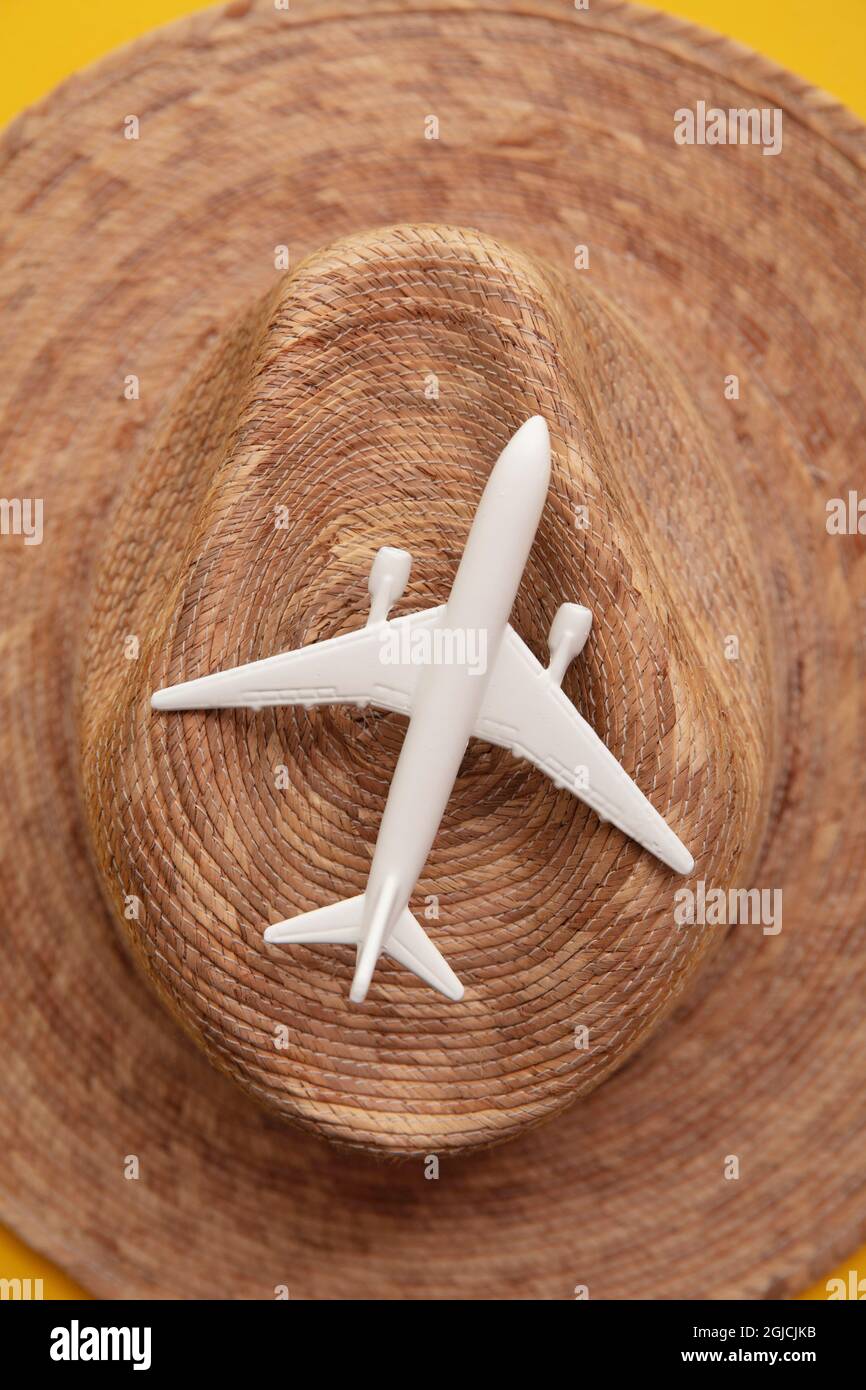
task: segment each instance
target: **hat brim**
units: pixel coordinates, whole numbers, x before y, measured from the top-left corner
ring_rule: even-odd
[[[596,0],[588,13],[534,0],[515,14],[492,6],[390,4],[382,11],[347,0],[283,15],[267,3],[201,15],[152,36],[77,77],[7,131],[2,144],[2,451],[16,494],[44,499],[45,543],[0,549],[5,605],[0,672],[4,974],[1,1217],[103,1297],[270,1297],[284,1283],[296,1297],[568,1297],[582,1284],[596,1297],[779,1297],[799,1291],[866,1236],[866,1063],[862,713],[864,563],[859,538],[827,535],[824,504],[857,486],[850,460],[864,420],[864,127],[828,99],[753,55],[671,19]],[[164,1014],[118,946],[83,837],[72,702],[88,579],[125,462],[144,445],[185,364],[225,321],[273,282],[273,245],[286,242],[297,256],[366,226],[421,219],[475,226],[557,264],[591,243],[593,280],[666,350],[689,386],[752,509],[755,553],[792,652],[776,757],[778,794],[757,875],[785,892],[783,931],[734,930],[695,992],[630,1064],[567,1114],[501,1149],[448,1162],[432,1202],[421,1164],[392,1168],[329,1148],[270,1119],[209,1066]],[[701,99],[724,109],[767,105],[784,110],[784,153],[675,145],[672,113]],[[419,159],[420,125],[438,111],[444,129],[430,160]],[[132,112],[160,135],[124,146],[123,117]],[[135,412],[121,396],[127,371],[142,383]],[[741,380],[735,407],[723,397],[726,373]],[[139,1156],[140,1179],[124,1180],[126,1156]],[[738,1156],[740,1179],[725,1180],[727,1156]]]

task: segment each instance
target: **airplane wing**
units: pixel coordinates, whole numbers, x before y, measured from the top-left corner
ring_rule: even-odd
[[[530,762],[591,807],[604,820],[609,821],[668,866],[682,874],[689,874],[695,865],[692,856],[564,694],[557,682],[549,675],[510,625],[503,639],[473,735],[507,749]]]
[[[152,708],[162,710],[249,707],[254,709],[274,705],[297,705],[312,706],[343,703],[369,704],[408,715],[422,665],[407,659],[420,633],[433,631],[445,610],[440,606],[396,619],[376,621],[354,632],[159,690],[151,697]]]

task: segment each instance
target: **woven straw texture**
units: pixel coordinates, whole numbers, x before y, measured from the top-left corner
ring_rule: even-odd
[[[769,1295],[795,1291],[863,1236],[863,901],[862,541],[826,535],[824,501],[858,484],[849,460],[863,426],[862,129],[825,99],[750,56],[660,17],[599,3],[589,15],[534,1],[515,13],[483,7],[234,6],[155,35],[69,84],[4,138],[2,447],[18,494],[45,498],[45,543],[29,549],[3,538],[2,799],[4,1054],[2,1216],[103,1295],[266,1296],[284,1282],[297,1297],[571,1296]],[[533,772],[492,749],[471,748],[419,893],[441,899],[431,933],[469,986],[457,1011],[387,967],[361,1011],[347,1005],[347,954],[263,947],[264,923],[360,890],[402,727],[399,719],[344,711],[152,717],[146,699],[155,686],[351,629],[363,620],[366,573],[377,544],[404,544],[417,558],[406,609],[443,599],[487,470],[512,427],[538,409],[550,418],[556,459],[552,494],[514,620],[539,654],[557,602],[575,597],[595,610],[595,636],[565,688],[693,850],[707,883],[784,889],[784,931],[675,929],[670,875]],[[785,150],[676,148],[671,113],[700,99],[719,106],[780,105],[785,111]],[[185,1028],[260,1106],[207,1063],[142,981],[126,945]],[[438,1183],[416,1158],[396,1168],[343,1148],[444,1156]],[[580,1102],[506,1145],[466,1156],[563,1109]],[[297,270],[279,277],[272,253],[284,243]],[[141,117],[141,139],[121,139],[127,113]],[[141,1180],[122,1180],[127,1154],[140,1156]],[[723,1180],[727,1154],[739,1155],[741,1181]],[[577,244],[590,246],[590,271],[573,268]],[[740,400],[724,400],[726,374],[739,375]],[[573,1047],[578,1024],[591,1028],[588,1053]],[[427,115],[439,115],[440,139],[423,139]]]
[[[576,594],[599,615],[591,659],[574,672],[569,690],[688,841],[712,883],[738,882],[757,847],[771,700],[753,616],[759,608],[731,486],[711,458],[665,374],[594,299],[478,234],[435,228],[399,228],[346,241],[306,262],[212,354],[166,422],[112,522],[91,612],[81,705],[86,797],[100,859],[122,922],[130,893],[142,904],[129,929],[153,977],[221,1061],[267,1103],[341,1141],[418,1154],[499,1140],[596,1086],[658,1022],[718,932],[672,930],[674,876],[525,763],[473,743],[417,898],[420,911],[435,894],[443,943],[470,992],[459,1010],[395,967],[383,973],[369,1006],[360,1011],[347,1000],[354,952],[264,947],[262,925],[362,891],[405,720],[342,709],[155,718],[148,694],[164,684],[335,635],[364,621],[366,577],[379,542],[401,542],[419,557],[404,607],[430,606],[447,594],[481,488],[499,448],[520,421],[539,411],[554,425],[558,458],[551,501],[514,618],[540,651],[562,593]],[[733,683],[710,614],[719,601],[758,660],[735,665]],[[731,514],[710,568],[702,564],[705,529],[717,506]],[[682,480],[656,527],[652,507],[663,478]],[[147,634],[137,660],[124,660],[123,633]],[[133,537],[158,537],[144,564]],[[681,563],[661,569],[656,558],[672,545]],[[590,1049],[575,1048],[577,1026],[592,1032]],[[424,395],[435,364],[439,399]]]

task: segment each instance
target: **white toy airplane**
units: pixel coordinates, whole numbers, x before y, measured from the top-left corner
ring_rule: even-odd
[[[151,698],[155,710],[337,704],[374,705],[409,716],[408,728],[391,784],[364,894],[267,927],[263,937],[270,943],[298,944],[353,943],[358,949],[350,999],[363,1002],[382,950],[453,1001],[463,997],[463,985],[407,907],[436,835],[470,736],[484,739],[528,760],[671,868],[684,875],[692,871],[694,859],[559,688],[568,664],[583,649],[593,620],[587,608],[566,602],[557,612],[549,634],[550,662],[545,670],[508,622],[545,502],[550,473],[550,440],[544,419],[536,415],[517,431],[496,462],[482,495],[447,604],[389,621],[388,613],[404,592],[411,566],[410,554],[387,546],[379,550],[370,573],[371,610],[365,629],[158,691]],[[478,654],[486,649],[486,669]]]

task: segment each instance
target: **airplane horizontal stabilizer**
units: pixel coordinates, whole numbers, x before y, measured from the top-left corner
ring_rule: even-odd
[[[448,998],[456,1001],[462,998],[464,990],[458,978],[408,908],[403,912],[384,944],[384,952]]]
[[[357,944],[361,942],[365,895],[359,895],[269,926],[264,933],[265,941],[271,944]],[[400,916],[382,948],[385,953],[449,999],[458,1000],[463,996],[463,987],[445,959],[407,908]]]
[[[355,944],[359,941],[363,915],[364,894],[343,900],[267,927],[264,933],[264,940],[271,944]]]

